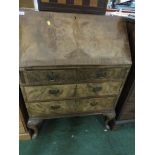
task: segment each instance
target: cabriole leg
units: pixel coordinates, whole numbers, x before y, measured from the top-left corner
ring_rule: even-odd
[[[37,119],[31,118],[28,120],[27,127],[30,128],[32,130],[33,130],[32,140],[33,139],[35,139],[38,135],[38,128],[40,124],[41,124],[43,120],[41,119]]]
[[[115,111],[113,111],[106,114],[106,118],[107,116],[105,124],[107,129],[111,129],[112,130],[114,126],[115,122],[115,118],[116,114]]]

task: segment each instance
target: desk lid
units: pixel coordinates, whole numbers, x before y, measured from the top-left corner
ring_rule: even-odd
[[[20,60],[19,58],[20,67],[47,66],[72,65],[112,65],[131,64],[130,50],[128,40],[125,20],[120,17],[114,17],[98,15],[75,14],[67,13],[41,12],[36,12],[32,10],[23,10],[24,12],[20,17]]]

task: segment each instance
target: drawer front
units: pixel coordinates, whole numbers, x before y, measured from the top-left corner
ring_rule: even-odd
[[[126,75],[128,71],[128,69],[126,68],[98,68],[92,69],[86,68],[88,69],[78,69],[77,74],[77,79],[79,82],[84,81],[95,80],[99,80],[114,79],[123,79]]]
[[[122,81],[118,81],[114,82],[110,81],[111,82],[95,83],[79,84],[77,84],[77,97],[93,97],[97,96],[110,95],[114,95],[119,93],[122,83]]]
[[[30,116],[33,117],[42,117],[51,116],[55,116],[63,114],[68,114],[74,111],[75,107],[75,100],[66,100],[64,101],[52,101],[48,102],[32,103],[27,103],[28,105],[28,111]]]
[[[25,131],[24,127],[20,125],[19,128],[19,132],[20,134],[25,133]]]
[[[35,86],[29,87],[31,86],[25,87],[24,88],[26,94],[27,100],[28,102],[39,101],[53,100],[69,98],[75,97],[75,93],[76,85],[74,84],[70,84],[66,85],[59,85],[43,86]]]
[[[73,100],[55,101],[46,102],[28,103],[28,111],[30,116],[33,117],[41,117],[56,116],[68,114],[73,114],[95,112],[93,113],[101,112],[101,113],[105,111],[105,110],[109,110],[113,108],[115,100],[115,97],[108,97],[104,98],[98,98],[86,99],[82,99],[77,101]]]
[[[44,84],[63,83],[69,83],[67,82],[74,83],[76,80],[76,72],[75,70],[71,70],[65,69],[67,70],[40,70],[28,71],[24,71],[24,76],[26,79],[26,83],[32,85],[30,84],[34,85],[37,84],[35,85]]]
[[[77,110],[75,111],[80,112],[103,112],[104,110],[108,110],[113,108],[114,106],[114,102],[115,104],[116,97],[106,97],[104,98],[98,98],[82,99],[77,101],[76,106],[77,104]]]

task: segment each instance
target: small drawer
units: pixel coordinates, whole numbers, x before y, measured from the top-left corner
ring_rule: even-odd
[[[28,102],[39,101],[55,100],[69,98],[75,97],[75,93],[76,85],[74,84],[68,84],[66,85],[59,85],[43,86],[25,86],[24,89],[26,94],[27,100]]]
[[[59,115],[57,116],[64,114],[68,114],[74,111],[75,107],[75,100],[65,100],[63,101],[57,101],[43,102],[31,103],[27,103],[28,105],[28,112],[31,117],[42,117],[55,116]]]
[[[128,68],[96,68],[94,69],[90,68],[90,69],[88,68],[86,69],[78,69],[77,72],[77,79],[79,82],[84,81],[98,80],[98,81],[102,80],[113,79],[123,79],[126,75],[128,71]]]
[[[21,81],[24,83],[24,81],[27,83],[25,84],[34,85],[45,84],[62,83],[74,83],[76,80],[76,72],[75,70],[71,70],[68,69],[64,70],[30,70],[30,71],[28,70],[23,72],[23,73],[25,80],[24,80]],[[22,75],[21,73],[20,75]],[[22,77],[21,79],[23,79]]]
[[[116,81],[114,82],[110,81],[111,82],[94,83],[81,84],[77,84],[77,97],[93,97],[97,96],[110,95],[117,95],[119,92],[122,85],[122,81]]]
[[[105,110],[109,110],[113,108],[115,103],[116,97],[105,97],[103,98],[96,98],[84,99],[78,100],[76,104],[77,104],[77,112],[103,112]]]

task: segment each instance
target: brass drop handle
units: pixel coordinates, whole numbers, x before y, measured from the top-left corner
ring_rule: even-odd
[[[102,87],[101,86],[97,86],[92,88],[93,92],[97,93],[98,92],[102,90]]]
[[[55,95],[59,95],[61,93],[59,89],[51,89],[50,91],[49,89],[49,94]]]
[[[53,73],[50,75],[48,75],[48,80],[51,81],[55,81],[55,77],[54,77]]]
[[[104,71],[100,71],[100,70],[96,72],[96,77],[99,78],[105,78],[106,76],[106,72]]]
[[[49,107],[54,110],[61,108],[60,107],[59,105],[58,105],[54,105]]]
[[[90,104],[91,106],[95,106],[99,103],[95,102],[91,102]]]

